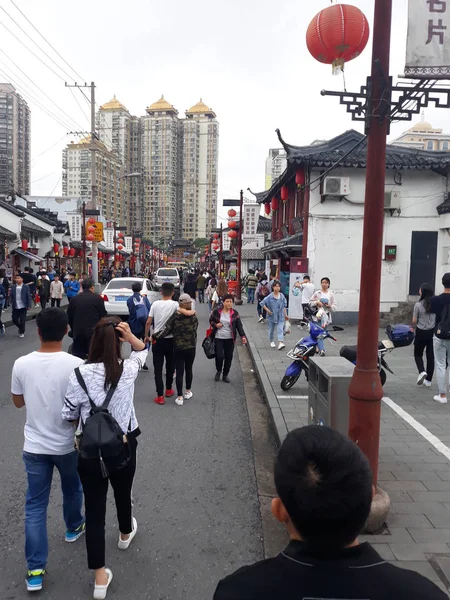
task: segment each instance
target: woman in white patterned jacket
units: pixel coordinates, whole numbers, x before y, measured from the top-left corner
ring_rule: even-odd
[[[101,459],[79,457],[78,468],[85,498],[86,522],[86,542],[89,568],[95,570],[94,598],[101,599],[106,597],[108,587],[112,579],[112,571],[105,567],[105,520],[108,479],[113,487],[119,525],[118,549],[124,550],[128,548],[137,531],[137,521],[132,515],[132,504],[131,493],[136,464],[137,437],[140,433],[133,403],[135,381],[147,358],[148,348],[144,343],[133,335],[128,324],[115,317],[106,317],[97,322],[92,339],[87,362],[80,367],[81,383],[75,372],[71,375],[62,414],[63,420],[74,421],[81,420],[82,427],[90,416],[91,408],[89,398],[97,406],[102,406],[110,389],[114,387],[108,410],[122,430],[127,449],[128,459],[125,465],[107,472],[102,468]],[[129,342],[133,351],[128,359],[122,360],[121,349],[122,342]]]

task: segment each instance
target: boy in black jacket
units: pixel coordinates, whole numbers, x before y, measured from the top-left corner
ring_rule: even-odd
[[[309,426],[290,431],[281,446],[275,467],[275,483],[278,495],[272,502],[272,513],[278,521],[285,524],[291,539],[287,548],[276,557],[240,569],[220,582],[214,596],[214,600],[315,600],[336,599],[369,600],[442,600],[449,598],[436,585],[418,573],[396,567],[383,560],[369,543],[358,543],[357,537],[368,518],[372,499],[372,479],[369,464],[357,445],[329,427]]]

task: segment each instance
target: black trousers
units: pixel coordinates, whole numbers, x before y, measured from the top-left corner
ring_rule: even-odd
[[[216,355],[215,359],[216,367],[217,372],[222,372],[223,368],[223,375],[226,376],[228,375],[231,367],[233,357],[234,347],[234,340],[230,338],[231,339],[218,339],[216,336],[215,343]]]
[[[12,310],[12,320],[14,324],[18,327],[19,334],[23,334],[25,331],[25,326],[27,313],[27,309],[26,308],[18,309],[17,308]]]
[[[434,330],[423,330],[416,327],[416,334],[414,344],[414,357],[419,373],[426,371],[427,373],[427,380],[431,382],[434,372],[434,359],[433,340]],[[423,354],[424,350],[426,350],[427,369],[424,366]]]
[[[59,298],[51,298],[51,307],[55,307],[55,303],[58,308],[59,308],[61,303],[61,299]]]
[[[76,337],[74,336],[73,340],[72,351],[72,355],[80,358],[84,360],[87,356],[89,352],[90,341],[92,337],[92,333],[87,334],[85,333],[79,333]]]
[[[177,393],[180,398],[183,394],[183,383],[184,373],[186,373],[186,389],[190,390],[192,385],[193,375],[193,365],[196,354],[196,347],[183,350],[175,350],[174,355],[176,375],[176,381]]]
[[[86,543],[89,569],[97,569],[105,567],[105,523],[108,480],[113,488],[120,533],[127,534],[132,533],[132,500],[131,495],[136,466],[136,455],[137,441],[135,437],[130,436],[129,441],[131,453],[131,459],[127,466],[110,474],[106,479],[102,475],[99,462],[93,467],[90,460],[86,461],[79,457],[78,470],[83,488],[85,501],[86,531]]]
[[[164,360],[166,364],[166,390],[172,390],[174,367],[174,349],[173,338],[164,338],[162,339],[158,339],[152,347],[153,351],[153,361],[155,376],[155,380],[158,396],[162,396],[164,393],[163,370]]]
[[[40,295],[40,301],[41,309],[43,310],[45,309],[49,299],[47,295]]]

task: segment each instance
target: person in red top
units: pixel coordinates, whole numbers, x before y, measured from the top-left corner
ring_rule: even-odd
[[[232,362],[237,333],[241,336],[242,341],[245,345],[247,342],[241,319],[238,312],[233,307],[234,296],[230,294],[225,294],[223,298],[223,304],[212,312],[210,318],[210,322],[215,340],[216,358],[215,356],[216,372],[215,381],[219,381],[222,375],[223,381],[229,383],[230,380],[228,376]]]

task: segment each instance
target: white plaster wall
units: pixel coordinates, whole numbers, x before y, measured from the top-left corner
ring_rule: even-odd
[[[330,277],[333,289],[337,295],[338,311],[357,311],[359,303],[362,240],[365,186],[365,171],[354,169],[341,169],[336,175],[350,177],[350,190],[349,201],[327,198],[322,204],[319,187],[311,192],[308,243],[309,271],[314,282],[318,287],[322,276]],[[438,241],[436,276],[436,286],[439,290],[442,273],[450,271],[450,236],[444,228],[446,224],[443,217],[438,216],[436,207],[443,202],[446,188],[446,178],[428,171],[402,171],[402,185],[395,184],[393,172],[387,172],[386,191],[395,189],[401,193],[401,214],[392,216],[389,212],[385,213],[383,236],[383,245],[397,245],[397,259],[393,262],[382,261],[381,311],[386,311],[400,302],[408,300],[410,268],[411,240],[413,231],[438,231]],[[311,181],[319,177],[319,172],[312,172]]]
[[[4,208],[0,207],[0,225],[1,225],[12,232],[14,232],[19,238],[20,234],[20,228],[21,218],[13,214]]]

